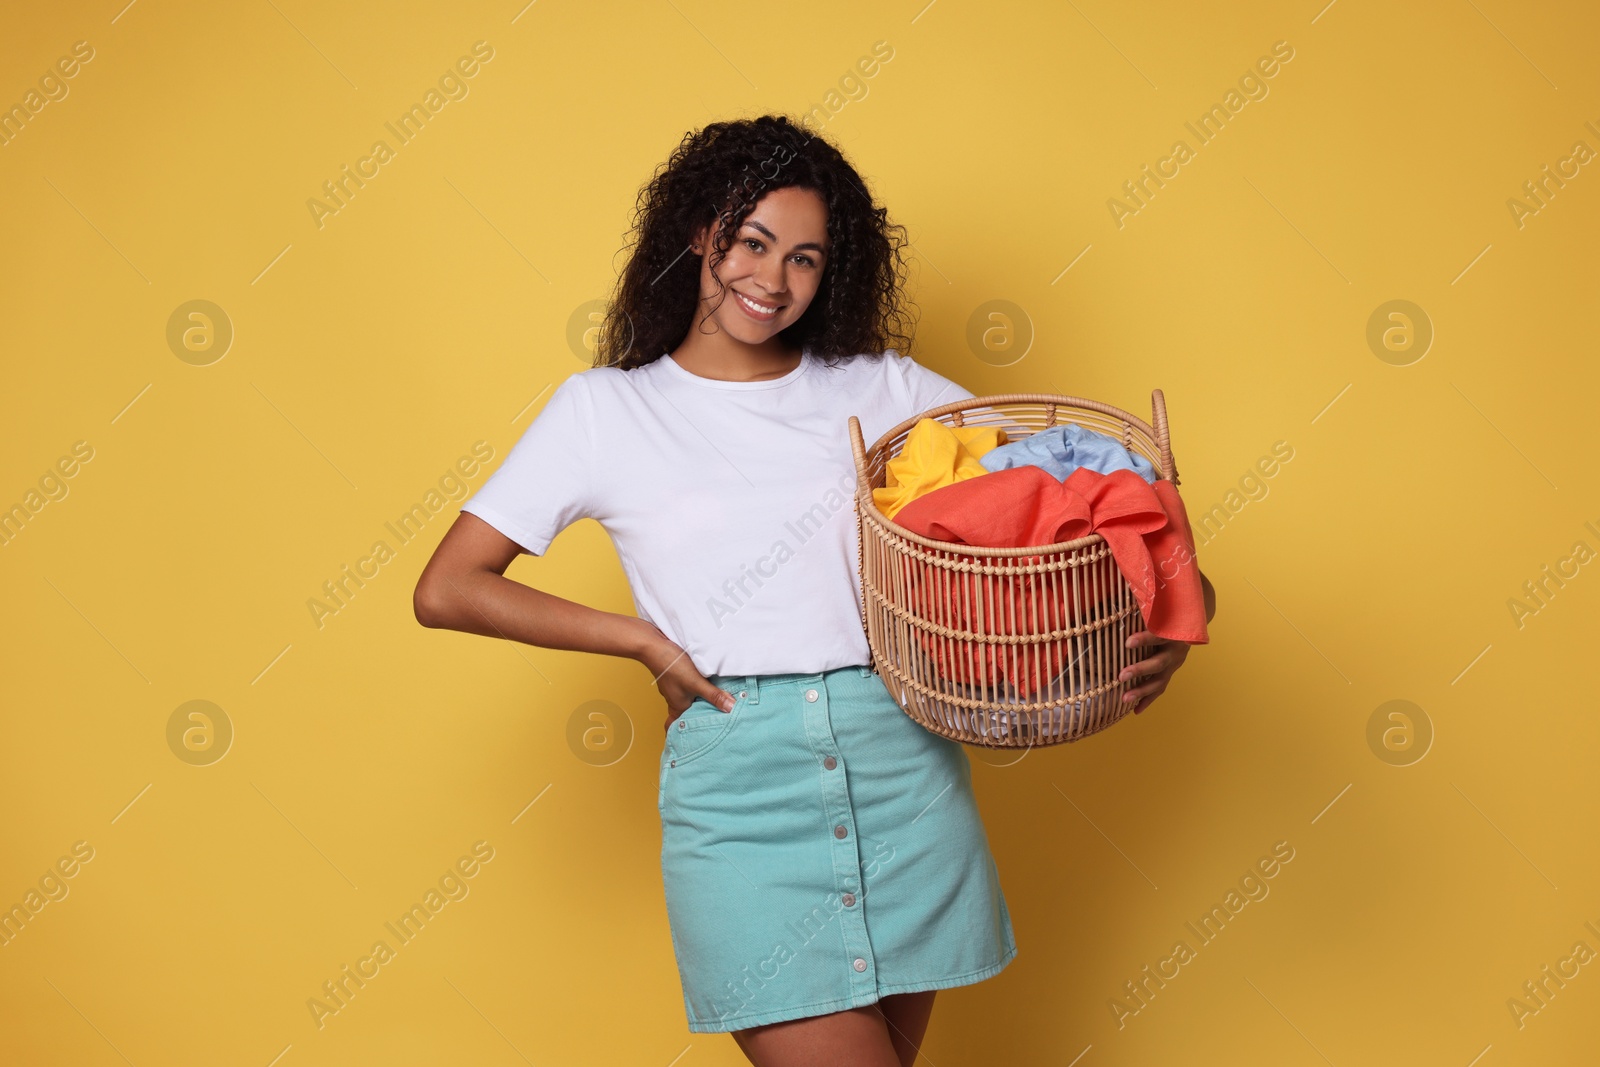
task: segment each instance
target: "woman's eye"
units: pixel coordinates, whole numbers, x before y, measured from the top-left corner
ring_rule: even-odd
[[[764,251],[764,246],[758,239],[752,238],[746,238],[742,240],[750,250],[756,252]],[[796,262],[809,268],[815,268],[816,264],[815,260],[808,256],[803,254],[797,253],[795,257]]]

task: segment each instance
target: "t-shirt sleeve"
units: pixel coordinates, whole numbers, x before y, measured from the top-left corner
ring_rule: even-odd
[[[911,399],[911,410],[908,417],[941,405],[973,397],[973,393],[958,383],[918,363],[910,357],[889,350],[889,356],[898,362]]]
[[[588,392],[580,372],[567,378],[555,391],[496,470],[462,506],[460,511],[472,513],[534,555],[542,555],[556,535],[577,520],[594,515],[596,503],[595,454]]]

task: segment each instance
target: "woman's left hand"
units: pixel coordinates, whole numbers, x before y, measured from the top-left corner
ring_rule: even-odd
[[[1191,646],[1183,641],[1163,639],[1148,631],[1141,630],[1128,639],[1127,648],[1150,648],[1153,654],[1130,665],[1120,673],[1120,680],[1143,678],[1143,683],[1123,693],[1123,703],[1134,703],[1133,712],[1140,713],[1165,690],[1172,676],[1185,660]],[[1215,589],[1202,571],[1199,575],[1204,602],[1206,622],[1210,622],[1216,615]]]
[[[1119,676],[1121,680],[1140,678],[1142,683],[1122,695],[1123,703],[1134,703],[1133,713],[1140,713],[1165,690],[1173,675],[1186,659],[1190,645],[1183,641],[1163,639],[1148,631],[1141,630],[1128,639],[1129,648],[1147,648],[1152,650],[1150,655],[1124,668]]]

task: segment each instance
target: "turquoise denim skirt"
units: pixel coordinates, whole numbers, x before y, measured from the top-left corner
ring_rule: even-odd
[[[668,728],[661,755],[658,806],[662,827],[662,869],[668,915],[690,1031],[721,1032],[873,1004],[883,996],[972,984],[999,973],[1017,953],[1007,906],[972,790],[970,765],[963,745],[927,731],[905,715],[870,666],[851,666],[821,673],[710,677],[710,681],[739,698],[731,713],[698,698]]]

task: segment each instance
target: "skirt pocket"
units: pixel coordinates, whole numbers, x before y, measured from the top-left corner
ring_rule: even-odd
[[[665,821],[669,781],[676,777],[681,767],[690,764],[716,749],[732,732],[745,713],[742,701],[737,699],[733,710],[725,713],[703,698],[697,698],[668,726],[661,756],[658,786],[658,811]]]
[[[669,768],[693,761],[716,747],[727,737],[742,716],[742,702],[736,701],[733,711],[724,712],[703,698],[695,698],[668,728],[664,754]]]

